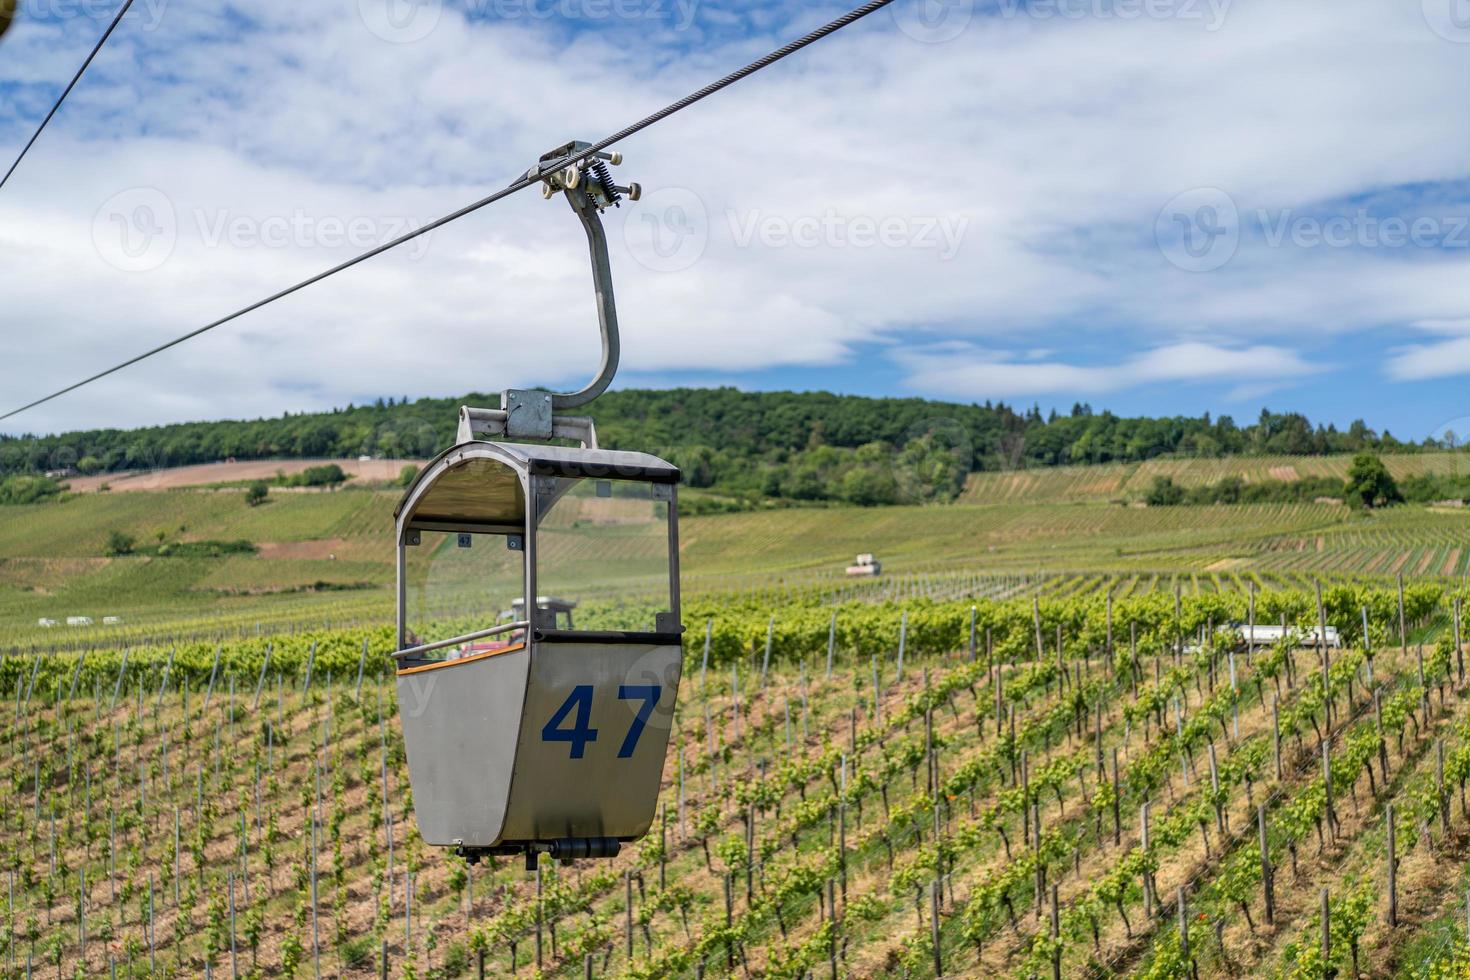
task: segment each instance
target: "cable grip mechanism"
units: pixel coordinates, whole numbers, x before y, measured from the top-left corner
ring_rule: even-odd
[[[589,246],[601,340],[602,355],[599,370],[590,383],[577,391],[566,393],[516,389],[503,390],[500,410],[461,408],[459,442],[466,442],[487,436],[502,436],[513,439],[548,440],[555,438],[578,438],[586,446],[596,447],[595,430],[590,419],[562,416],[559,411],[588,405],[608,388],[616,373],[620,356],[618,324],[606,236],[600,216],[609,207],[619,207],[624,197],[637,202],[643,194],[640,184],[615,185],[608,167],[622,164],[621,153],[587,152],[592,144],[574,141],[545,153],[521,179],[541,180],[544,198],[550,199],[563,192],[584,227]]]

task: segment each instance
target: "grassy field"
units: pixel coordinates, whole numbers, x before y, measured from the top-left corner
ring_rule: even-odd
[[[1464,578],[1470,571],[1470,511],[1407,506],[1367,515],[1332,503],[1146,508],[1108,503],[1114,486],[1136,483],[1142,473],[1173,466],[1180,480],[1204,480],[1206,463],[1160,463],[1137,467],[978,476],[960,504],[930,507],[781,509],[684,519],[681,538],[685,590],[694,595],[780,588],[844,588],[842,569],[857,552],[876,552],[893,578],[959,576],[1046,580],[1075,575],[1074,591],[1106,575],[1131,591],[1182,578],[1191,589],[1229,588],[1249,577],[1264,585],[1299,586],[1316,578]],[[396,492],[349,488],[335,492],[277,493],[263,507],[248,507],[239,492],[198,490],[97,494],[0,511],[0,644],[56,643],[59,631],[38,629],[39,618],[119,616],[142,631],[245,631],[256,626],[358,622],[391,615],[392,550],[389,543]],[[108,537],[116,531],[135,539],[140,549],[189,542],[246,540],[257,553],[208,557],[107,556]],[[1437,456],[1393,460],[1395,467],[1442,465]],[[1260,474],[1282,468],[1276,460],[1241,462]],[[1027,489],[1017,497],[989,492],[1009,481]]]

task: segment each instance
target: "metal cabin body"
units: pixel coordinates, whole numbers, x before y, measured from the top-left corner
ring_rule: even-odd
[[[607,856],[646,833],[654,819],[682,662],[676,505],[678,470],[663,460],[641,453],[467,440],[426,465],[396,511],[398,599],[397,677],[398,697],[419,832],[427,843],[455,848],[473,860],[482,854],[549,853],[561,859]]]

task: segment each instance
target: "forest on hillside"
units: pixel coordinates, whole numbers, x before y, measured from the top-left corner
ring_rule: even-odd
[[[604,394],[594,412],[603,447],[640,449],[665,455],[684,469],[687,485],[733,495],[872,504],[947,499],[957,494],[968,472],[1148,460],[1162,456],[1323,455],[1364,451],[1399,452],[1445,448],[1437,441],[1403,442],[1358,420],[1345,430],[1314,424],[1302,414],[1265,412],[1246,425],[1228,416],[1125,418],[1078,403],[1067,414],[1020,409],[1003,403],[961,404],[916,399],[883,399],[825,393],[749,392],[727,388],[620,391]],[[185,423],[131,430],[97,430],[42,436],[0,437],[0,476],[43,473],[86,474],[160,468],[235,459],[384,457],[427,459],[453,443],[459,405],[497,405],[495,396],[471,394],[458,398],[390,399],[318,413],[285,414],[279,418]]]

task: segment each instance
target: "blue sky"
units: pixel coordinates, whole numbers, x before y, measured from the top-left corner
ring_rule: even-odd
[[[728,384],[1070,407],[1075,400],[1127,414],[1256,414],[1265,405],[1344,425],[1356,418],[1416,439],[1470,413],[1470,128],[1463,125],[1463,93],[1470,89],[1470,0],[898,0],[892,9],[630,141],[618,177],[642,182],[646,198],[607,216],[625,338],[622,385]],[[0,200],[0,391],[17,404],[188,329],[505,185],[552,145],[599,137],[836,15],[840,5],[673,0],[262,0],[249,4],[140,0]],[[581,231],[565,205],[528,192],[128,372],[5,424],[10,432],[276,414],[389,396],[441,395],[538,383],[577,386],[596,364],[595,327]],[[102,0],[26,0],[25,14],[0,45],[0,159],[13,155],[112,14]]]

